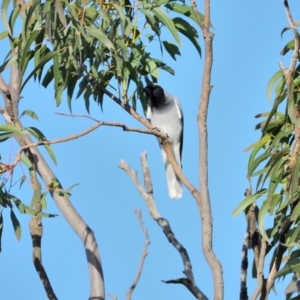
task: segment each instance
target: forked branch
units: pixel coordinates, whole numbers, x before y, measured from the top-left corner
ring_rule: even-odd
[[[177,279],[169,281],[164,281],[167,283],[179,283],[184,285],[197,299],[206,300],[208,299],[203,292],[199,289],[194,280],[194,276],[192,270],[192,265],[188,254],[186,250],[180,242],[176,238],[167,219],[163,218],[158,211],[154,200],[153,193],[152,182],[149,168],[147,162],[146,153],[144,152],[141,156],[141,161],[145,186],[145,187],[142,186],[137,176],[137,172],[133,171],[126,162],[122,160],[119,165],[119,168],[123,169],[131,178],[139,192],[143,198],[147,206],[151,216],[158,224],[160,226],[168,240],[180,254],[184,266],[184,270],[183,272],[186,278]]]

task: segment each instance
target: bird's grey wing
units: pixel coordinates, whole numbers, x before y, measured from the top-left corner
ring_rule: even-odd
[[[182,157],[183,143],[183,134],[184,124],[184,120],[183,113],[181,105],[179,101],[175,96],[174,99],[175,103],[178,116],[178,117],[180,120],[182,129],[180,139],[180,161]]]

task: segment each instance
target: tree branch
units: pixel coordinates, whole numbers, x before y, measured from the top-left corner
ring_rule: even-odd
[[[264,263],[266,252],[267,246],[267,242],[263,239],[265,238],[261,238],[261,245],[260,254],[259,258],[258,265],[256,265],[257,269],[257,275],[258,285],[253,295],[250,300],[255,300],[261,293],[261,299],[265,299],[266,293],[266,283],[263,274]]]
[[[83,243],[85,250],[88,264],[90,279],[90,299],[104,300],[105,296],[104,281],[101,262],[97,243],[93,232],[80,216],[68,198],[56,193],[56,189],[50,189],[50,193],[56,205],[66,220],[78,235]],[[5,112],[2,114],[7,124],[11,124],[19,128],[24,128],[20,121],[17,113],[18,103],[20,97],[20,93],[19,89],[20,85],[15,82],[10,82],[9,89],[6,94],[2,92],[6,107]],[[37,148],[32,145],[28,154],[32,156],[35,168],[42,179],[46,186],[49,186],[54,179],[59,182],[55,175],[50,168]],[[21,147],[29,148],[28,144],[30,145],[34,144],[29,135],[15,137]],[[19,77],[14,68],[11,77],[11,81],[17,81]],[[61,184],[57,188],[58,190],[63,188]],[[15,90],[17,86],[19,90]]]
[[[199,155],[200,167],[200,193],[199,197],[195,198],[198,206],[202,221],[202,246],[205,257],[210,267],[212,273],[214,286],[214,300],[222,300],[224,296],[224,291],[223,270],[220,262],[213,251],[212,244],[212,240],[213,224],[210,201],[208,183],[208,149],[207,116],[210,97],[210,93],[212,88],[211,81],[211,76],[213,57],[213,47],[212,49],[214,34],[210,30],[210,0],[204,0],[205,13],[204,22],[201,21],[195,0],[191,0],[192,6],[202,32],[205,48],[205,58],[202,81],[202,90],[200,98],[199,110],[197,115],[199,138],[199,147],[200,151]]]
[[[146,134],[154,135],[158,137],[164,137],[165,135],[159,131],[155,129],[151,130],[147,130],[138,128],[133,128],[129,127],[123,123],[113,122],[108,122],[97,120],[89,116],[85,115],[71,115],[60,113],[56,114],[67,116],[83,117],[90,118],[98,123],[85,130],[79,133],[74,134],[66,137],[50,140],[45,140],[41,141],[33,142],[29,144],[26,144],[19,149],[16,155],[15,161],[10,165],[5,165],[0,163],[0,172],[10,170],[15,167],[20,160],[22,152],[30,148],[35,147],[42,145],[46,145],[55,144],[61,143],[77,139],[88,134],[101,126],[106,126],[119,127],[123,128],[124,131],[135,132]],[[0,113],[4,115],[4,110],[0,107]]]
[[[203,293],[197,286],[194,280],[194,275],[193,275],[191,262],[188,254],[185,248],[178,241],[173,233],[169,223],[167,219],[163,218],[159,213],[154,200],[153,195],[153,191],[151,177],[147,162],[146,153],[144,152],[141,156],[141,161],[142,167],[145,186],[145,190],[139,181],[137,176],[137,172],[133,171],[125,161],[121,160],[121,161],[118,167],[125,171],[130,176],[139,192],[143,198],[147,206],[151,216],[158,224],[162,229],[165,235],[168,240],[180,254],[184,267],[183,273],[185,274],[186,278],[184,279],[186,283],[185,285],[189,290],[197,299],[206,300],[208,299]]]
[[[135,213],[138,219],[140,227],[144,233],[145,237],[145,241],[144,246],[141,257],[140,262],[136,276],[134,280],[126,294],[126,298],[127,300],[131,300],[133,291],[137,285],[141,275],[144,265],[146,257],[148,254],[147,250],[148,246],[150,243],[147,229],[144,226],[142,219],[142,215],[141,211],[135,210]]]

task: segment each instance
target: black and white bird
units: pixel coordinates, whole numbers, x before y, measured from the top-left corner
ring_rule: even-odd
[[[162,87],[154,83],[150,83],[143,90],[149,98],[148,107],[146,116],[154,127],[155,127],[168,135],[169,140],[173,154],[179,166],[181,167],[181,160],[183,144],[183,130],[184,120],[181,105],[178,99],[165,91]],[[174,171],[167,158],[167,156],[161,143],[160,146],[164,163],[167,180],[169,197],[173,199],[178,199],[182,197],[182,188],[181,183]]]

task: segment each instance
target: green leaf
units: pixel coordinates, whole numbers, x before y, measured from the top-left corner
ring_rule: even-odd
[[[270,200],[270,207],[269,211],[270,215],[273,215],[274,213],[275,208],[282,200],[282,195],[280,194],[273,194]]]
[[[46,88],[49,84],[54,78],[53,64],[48,70],[44,77],[42,82],[42,86],[44,86]]]
[[[273,106],[268,118],[267,119],[265,123],[265,127],[262,131],[264,135],[266,132],[265,133],[265,128],[267,128],[269,122],[270,122],[274,115],[276,116],[277,112],[278,106],[282,103],[286,96],[285,94],[284,94],[277,96],[273,104]]]
[[[174,69],[173,69],[160,60],[153,58],[152,59],[155,63],[158,68],[163,70],[173,75],[175,75],[175,73]]]
[[[13,226],[16,238],[19,240],[20,240],[21,236],[21,227],[19,222],[13,210],[11,208],[10,215]]]
[[[85,76],[79,84],[79,90],[77,94],[76,99],[78,99],[86,88],[88,84],[88,78]]]
[[[268,201],[264,201],[259,211],[258,220],[258,225],[259,231],[264,239],[265,239],[265,241],[269,242],[269,238],[265,230],[264,224],[265,216],[268,211],[270,206],[270,202]]]
[[[282,70],[280,70],[276,72],[271,78],[267,86],[267,97],[270,101],[271,97],[273,88],[275,84],[279,79],[283,77],[283,75]]]
[[[13,30],[16,20],[19,15],[21,7],[20,3],[19,5],[15,6],[10,16],[9,22],[9,26],[10,26],[12,33],[13,31]]]
[[[178,47],[174,43],[166,41],[164,41],[162,42],[166,50],[174,60],[176,60],[176,56],[174,55],[178,55],[180,56],[181,54]]]
[[[197,32],[188,22],[181,18],[177,17],[178,18],[173,18],[173,23],[174,21],[175,26],[178,30],[178,31],[184,35],[191,41],[198,52],[200,57],[201,57],[201,50],[200,46],[198,42],[198,34]]]
[[[277,278],[280,277],[285,276],[291,273],[294,273],[299,272],[300,268],[300,259],[298,258],[293,258],[295,259],[290,259],[282,269],[278,272],[276,276]]]
[[[106,36],[101,30],[94,27],[87,27],[86,29],[91,36],[95,37],[95,38],[109,49],[114,49],[114,45],[113,44]]]
[[[290,26],[286,26],[286,28],[285,26],[281,32],[281,38],[283,34],[283,33],[288,30],[292,28]],[[300,26],[300,21],[298,20],[299,21],[294,21],[294,23],[296,26]]]
[[[34,208],[34,207],[38,201],[39,202],[41,199],[41,186],[39,182],[38,181],[38,186],[34,188],[34,193],[30,204],[30,208]]]
[[[27,40],[25,44],[22,48],[22,56],[21,60],[20,65],[22,71],[22,75],[24,75],[26,68],[28,64],[28,55],[31,45],[32,47],[33,40],[34,42],[39,33],[39,31],[35,31],[29,35],[29,39]]]
[[[0,125],[0,133],[1,131],[8,132],[13,136],[23,135],[27,135],[27,132],[23,129],[18,128],[12,125]]]
[[[7,31],[3,31],[5,32],[1,32],[0,35],[0,41],[8,36],[8,35]]]
[[[299,217],[300,213],[300,203],[299,201],[293,210],[293,212],[291,216],[291,221],[294,221]]]
[[[151,26],[152,30],[154,31],[158,28],[157,23],[154,17],[149,9],[142,8],[138,10],[140,10],[140,12],[142,12],[146,17],[148,22]]]
[[[253,148],[257,147],[261,148],[263,146],[268,142],[271,140],[271,136],[268,134],[266,134],[256,142],[252,144],[242,151],[245,152],[246,152]]]
[[[255,159],[254,160],[251,164],[249,163],[248,169],[248,173],[247,177],[251,177],[251,176],[255,170],[261,163],[272,155],[273,154],[269,152],[265,152],[267,153],[264,153],[259,156]]]
[[[287,245],[289,245],[296,242],[297,241],[298,241],[300,234],[300,226],[297,226],[293,232],[289,240],[288,241]]]
[[[158,78],[159,78],[159,74],[157,66],[153,60],[149,59],[147,59],[146,64],[146,69],[153,77]]]
[[[293,40],[292,40],[288,43],[287,43],[281,51],[280,54],[281,55],[283,56],[291,50],[293,50],[295,45],[295,41]]]
[[[71,195],[70,191],[74,188],[73,187],[80,185],[79,184],[75,184],[65,189],[56,189],[55,192],[56,193],[61,196],[63,197],[67,197],[71,196]]]
[[[295,107],[297,107],[297,112],[298,110],[298,105],[296,100],[297,100],[295,96],[296,96],[293,91],[294,91],[295,87],[294,83],[293,82],[290,84],[290,88],[291,90],[290,95],[288,98],[288,104],[287,102],[288,110],[288,115],[290,118],[293,124],[294,124],[299,127],[300,126],[300,122],[296,116],[295,111]]]
[[[56,106],[58,106],[56,107],[60,106],[62,99],[62,95],[65,88],[64,85],[60,85],[55,91]]]
[[[127,19],[124,14],[123,12],[123,8],[120,6],[114,3],[112,3],[112,4],[117,11],[118,12],[118,16],[121,22],[122,37],[123,35],[124,37],[125,33],[126,23]]]
[[[47,140],[44,134],[38,129],[34,127],[28,127],[25,129],[39,141],[47,141]],[[57,161],[54,152],[49,144],[44,144],[46,145],[43,145],[51,158],[53,161],[55,165],[57,165]]]
[[[177,3],[173,2],[166,5],[164,6],[171,10],[178,13],[188,17],[198,24],[199,27],[199,24],[194,11],[192,7],[184,4],[185,5],[181,5]],[[199,12],[199,16],[201,20],[204,20],[204,15],[200,13]],[[212,24],[209,25],[213,28]]]
[[[33,169],[32,163],[30,161],[27,156],[23,155],[21,157],[21,162],[23,162],[28,169]]]
[[[47,209],[47,205],[46,196],[48,193],[49,192],[45,192],[42,194],[41,201],[40,199],[43,209],[47,210],[45,209]]]
[[[53,51],[48,53],[39,61],[39,62],[37,66],[34,69],[28,76],[22,85],[21,88],[20,93],[24,87],[29,80],[37,71],[38,70],[42,67],[49,61],[54,57],[57,55],[57,51]]]
[[[154,14],[159,20],[161,22],[168,28],[170,32],[173,36],[177,42],[181,47],[182,43],[179,36],[176,28],[173,21],[168,15],[168,14],[159,7],[154,7],[152,11],[153,11]]]
[[[236,216],[243,211],[254,202],[256,201],[256,199],[267,193],[267,189],[261,189],[254,194],[246,197],[235,209],[232,213],[233,216]]]
[[[3,0],[1,6],[1,10],[2,22],[6,30],[10,36],[12,36],[12,32],[10,27],[9,24],[7,16],[7,10],[9,3],[10,5],[10,0]]]
[[[10,0],[3,0],[1,6],[1,10],[3,10],[7,9],[10,3]]]
[[[56,0],[55,3],[55,9],[58,15],[61,22],[66,29],[67,27],[67,21],[65,16],[63,7],[62,6],[61,0]]]
[[[20,116],[20,118],[25,115],[27,115],[31,117],[33,119],[35,119],[39,121],[37,114],[33,111],[31,110],[26,110],[22,112]]]
[[[71,113],[72,113],[72,107],[71,102],[72,104],[72,98],[73,94],[76,84],[80,77],[78,76],[72,76],[69,81],[68,83],[67,90],[67,96],[68,106]]]
[[[11,199],[22,214],[26,213],[27,214],[40,217],[45,217],[50,218],[55,217],[58,215],[56,214],[49,214],[41,212],[37,212],[36,210],[30,208],[26,205],[22,203],[19,199],[13,196],[12,195]]]
[[[52,178],[50,184],[48,186],[49,189],[54,189],[60,187],[60,182],[56,179],[58,178]]]
[[[85,91],[83,95],[84,100],[85,104],[85,107],[88,113],[90,113],[89,109],[90,105],[90,102],[89,97],[90,97],[92,93],[92,89],[90,85],[85,89]]]

